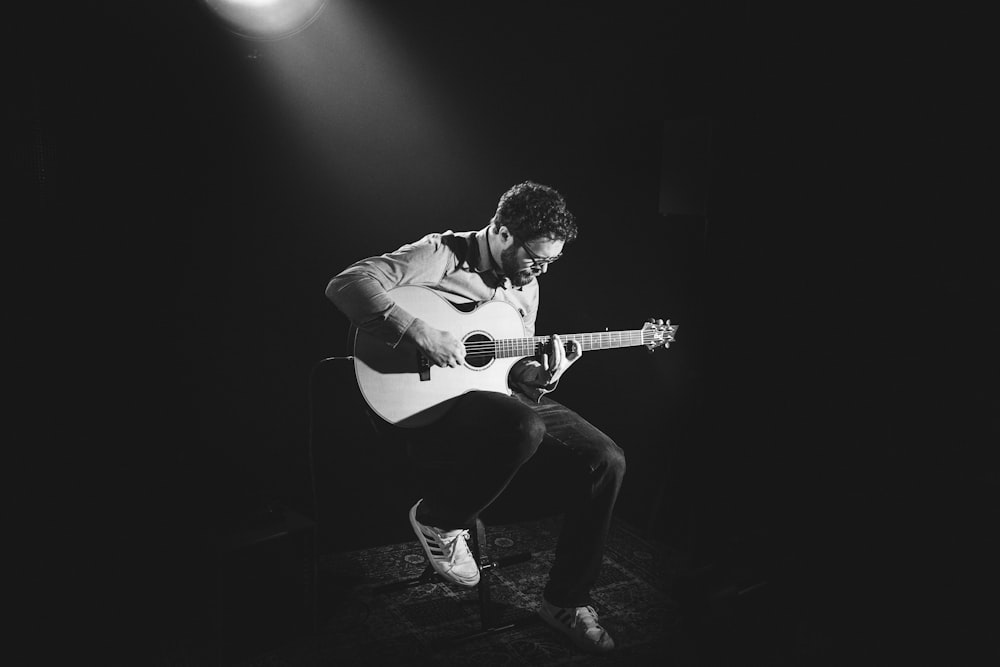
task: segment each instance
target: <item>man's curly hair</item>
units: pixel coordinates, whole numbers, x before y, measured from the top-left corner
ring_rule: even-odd
[[[492,222],[497,229],[502,225],[507,227],[516,238],[522,241],[529,241],[539,238],[549,238],[569,243],[577,237],[577,228],[573,214],[567,209],[565,200],[560,193],[550,187],[529,181],[511,187],[501,197]]]

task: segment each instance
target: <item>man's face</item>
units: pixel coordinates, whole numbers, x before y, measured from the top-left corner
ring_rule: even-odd
[[[530,284],[537,276],[546,272],[549,264],[562,254],[564,242],[560,240],[554,240],[546,238],[537,238],[530,241],[522,242],[515,240],[507,247],[501,251],[501,267],[504,273],[510,280],[513,286],[518,287]]]

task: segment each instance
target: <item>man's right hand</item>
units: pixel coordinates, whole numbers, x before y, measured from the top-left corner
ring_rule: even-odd
[[[437,329],[418,318],[411,325],[406,332],[406,337],[418,347],[432,364],[443,367],[456,367],[462,365],[465,357],[465,349],[464,344],[449,332]]]

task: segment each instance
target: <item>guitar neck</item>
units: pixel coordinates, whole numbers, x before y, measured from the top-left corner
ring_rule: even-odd
[[[627,330],[625,331],[610,331],[590,333],[568,334],[560,334],[565,351],[570,352],[570,341],[578,341],[583,351],[610,349],[648,345],[652,340],[646,330]],[[493,353],[495,357],[502,358],[535,356],[542,353],[551,340],[550,336],[536,336],[524,338],[500,339],[493,341],[494,348]]]

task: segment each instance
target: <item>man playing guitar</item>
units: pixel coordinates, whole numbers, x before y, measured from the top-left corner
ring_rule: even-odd
[[[420,442],[413,456],[449,462],[438,478],[426,482],[423,497],[410,510],[410,522],[433,567],[444,577],[461,586],[475,586],[479,580],[479,568],[467,546],[467,528],[502,493],[520,469],[542,447],[561,457],[562,505],[566,513],[553,564],[540,603],[539,615],[583,649],[606,653],[615,643],[599,623],[589,595],[601,567],[604,547],[625,469],[624,451],[605,434],[571,410],[547,396],[586,349],[638,344],[652,347],[672,339],[673,329],[658,320],[641,331],[544,338],[533,337],[539,300],[538,279],[577,236],[577,225],[556,189],[526,181],[504,192],[490,224],[478,231],[433,233],[387,254],[358,261],[330,280],[325,295],[357,326],[356,368],[363,395],[378,418],[406,429]]]

